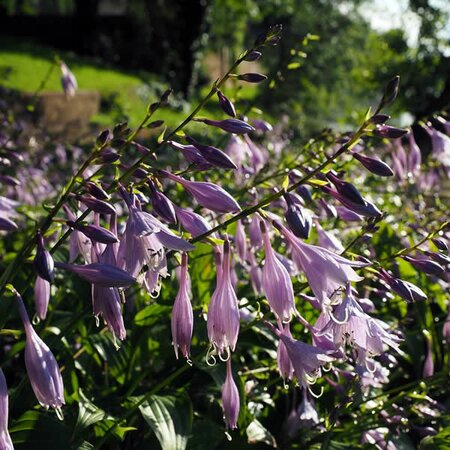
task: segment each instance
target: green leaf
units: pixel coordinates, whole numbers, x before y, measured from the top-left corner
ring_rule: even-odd
[[[74,434],[76,435],[83,430],[93,424],[105,418],[105,412],[92,403],[84,394],[80,388],[79,393],[79,412],[76,424],[74,430]]]
[[[289,186],[289,177],[287,176],[285,176],[282,182],[282,186],[281,184],[282,189],[286,190]]]
[[[135,315],[134,321],[137,326],[145,326],[145,327],[153,325],[158,322],[161,316],[167,316],[170,310],[170,307],[160,305],[155,303],[145,307]]]
[[[139,407],[143,417],[154,432],[161,445],[163,450],[185,450],[192,427],[192,417],[193,413],[190,399],[185,393],[181,393],[175,396],[160,396],[154,395]]]
[[[301,63],[299,62],[292,62],[287,65],[287,69],[289,70],[293,70],[297,69],[301,67]]]
[[[215,422],[208,419],[196,419],[193,424],[192,435],[188,442],[187,450],[214,450],[224,439],[223,425],[222,427]]]
[[[272,447],[276,448],[277,444],[274,437],[258,420],[254,419],[248,426],[246,430],[249,445],[250,444],[254,444],[260,442],[264,443]]]
[[[166,127],[165,125],[162,131],[158,137],[157,140],[158,144],[160,144],[164,141],[165,133],[167,129],[167,125]]]

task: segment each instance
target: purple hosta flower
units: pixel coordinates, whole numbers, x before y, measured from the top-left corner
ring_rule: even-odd
[[[197,148],[192,145],[186,145],[180,144],[174,141],[168,141],[168,144],[174,148],[181,151],[184,157],[189,164],[193,166],[198,170],[206,170],[212,167],[212,166],[201,154]]]
[[[40,404],[46,408],[52,407],[56,410],[58,417],[62,417],[61,406],[65,403],[63,382],[57,362],[54,356],[48,347],[39,337],[33,328],[20,295],[16,291],[16,296],[18,303],[19,312],[23,323],[26,335],[25,354],[25,363],[29,379],[36,397]]]
[[[17,224],[15,222],[10,219],[6,217],[0,217],[0,231],[12,231],[18,228]]]
[[[190,233],[192,237],[196,237],[205,233],[212,229],[211,228],[210,224],[200,215],[196,213],[189,209],[182,208],[174,205],[177,218],[184,229]],[[214,236],[214,234],[211,235]]]
[[[368,157],[364,155],[355,152],[352,153],[353,157],[359,161],[365,168],[376,175],[385,177],[389,177],[394,175],[394,173],[390,167],[384,162],[379,159],[375,158]]]
[[[450,341],[450,302],[448,302],[448,311],[447,316],[445,320],[442,332],[443,340],[445,343],[449,343]]]
[[[257,145],[251,140],[249,136],[245,135],[244,139],[248,147],[250,154],[250,162],[254,172],[258,172],[264,165],[268,161],[269,157],[268,151],[264,149]]]
[[[234,119],[215,120],[207,119],[196,119],[196,121],[202,122],[211,126],[219,128],[227,132],[237,134],[246,134],[255,131],[255,128],[246,122],[238,119],[232,118]]]
[[[238,301],[230,279],[230,245],[228,239],[224,243],[221,266],[218,271],[217,276],[217,286],[211,298],[208,310],[207,321],[208,336],[211,343],[220,357],[224,352],[229,355],[230,350],[234,351],[239,333],[240,321]]]
[[[110,195],[98,184],[91,181],[86,181],[85,186],[88,192],[94,197],[100,200],[108,200],[110,199]]]
[[[276,330],[276,333],[285,345],[288,355],[293,365],[295,377],[297,378],[299,384],[304,388],[308,388],[308,384],[314,384],[321,374],[321,366],[332,362],[335,358],[330,355],[331,351],[321,349],[294,339],[286,333]]]
[[[298,268],[304,272],[311,288],[318,301],[323,306],[329,302],[329,296],[336,292],[350,281],[361,281],[363,278],[357,275],[352,267],[365,267],[367,264],[355,261],[351,261],[324,248],[304,243],[278,222],[273,223],[281,232],[290,244],[292,257]]]
[[[258,83],[266,80],[267,76],[257,73],[246,73],[238,75],[237,75],[236,79],[252,83]]]
[[[383,344],[386,344],[398,350],[399,340],[396,336],[387,331],[387,325],[381,321],[370,317],[365,313],[352,294],[350,284],[347,284],[345,296],[341,304],[336,306],[333,313],[330,312],[330,318],[328,322],[319,333],[319,335],[330,334],[335,344],[339,347],[347,343],[357,348],[359,352],[366,354],[371,357],[378,355],[383,353]]]
[[[402,280],[394,277],[385,270],[381,268],[379,273],[381,277],[390,287],[390,288],[402,298],[409,303],[417,301],[423,301],[427,300],[427,296],[420,288],[413,284],[407,281]]]
[[[224,418],[226,425],[228,429],[233,429],[237,428],[237,423],[239,415],[240,407],[240,399],[239,392],[232,375],[231,359],[228,359],[226,363],[227,366],[226,371],[226,377],[225,382],[222,389],[222,406],[224,414]]]
[[[422,160],[421,151],[414,138],[413,132],[411,131],[408,136],[409,138],[409,153],[407,158],[408,172],[409,176],[415,176],[420,172],[420,168]]]
[[[248,145],[243,141],[241,137],[235,135],[231,135],[227,145],[224,150],[236,164],[239,167],[243,165],[251,156],[252,154],[250,150]]]
[[[445,239],[439,238],[435,238],[433,239],[432,240],[433,244],[437,247],[439,251],[445,252],[449,252],[449,246]]]
[[[91,253],[92,241],[86,236],[81,232],[74,229],[70,235],[69,248],[69,263],[75,261],[78,256],[81,255],[85,262],[88,263],[92,262],[91,257]],[[76,221],[77,219],[73,212],[64,204],[64,208],[71,221]]]
[[[37,248],[36,255],[34,259],[34,266],[39,276],[44,279],[48,281],[49,283],[53,282],[54,276],[54,263],[53,259],[51,255],[45,248],[44,244],[44,240],[41,234],[39,233],[36,238],[37,240]]]
[[[427,258],[416,258],[409,256],[403,256],[403,259],[409,262],[417,269],[425,273],[430,275],[434,275],[438,276],[444,274],[444,269],[439,263],[434,261]]]
[[[263,132],[269,132],[273,130],[273,126],[271,124],[264,120],[260,119],[252,119],[251,121],[254,126],[256,130]]]
[[[432,144],[432,156],[440,163],[446,168],[450,168],[450,137],[439,131],[434,128],[426,127],[425,129],[429,134],[431,138]]]
[[[68,264],[60,262],[56,262],[56,267],[72,272],[91,283],[99,286],[108,287],[127,287],[134,283],[136,279],[120,268],[110,264],[100,263],[94,263],[83,265]]]
[[[196,147],[205,160],[209,162],[212,166],[220,168],[229,169],[235,169],[237,168],[236,164],[232,161],[228,155],[221,150],[215,147],[201,144],[190,136],[185,136],[188,143]]]
[[[374,446],[379,450],[398,450],[398,448],[393,442],[386,439],[390,432],[388,428],[379,427],[375,429],[366,431],[363,433],[361,442],[370,444]]]
[[[240,206],[232,196],[222,188],[219,186],[209,182],[202,182],[190,181],[166,171],[160,171],[166,176],[176,182],[181,184],[195,199],[199,204],[211,210],[224,213],[229,212],[235,212],[240,211]]]
[[[36,313],[37,317],[41,320],[45,320],[47,313],[50,296],[50,283],[46,280],[37,275],[36,281],[34,287],[34,294]]]
[[[109,203],[103,200],[98,199],[92,196],[84,195],[78,195],[76,198],[82,203],[97,213],[102,214],[108,215],[112,214],[116,214],[115,208]]]
[[[349,209],[344,206],[336,206],[335,209],[340,219],[346,222],[359,222],[363,221],[363,217],[355,212]]]
[[[78,88],[77,81],[74,75],[70,70],[67,65],[63,62],[60,63],[61,75],[61,82],[63,90],[67,98],[74,97]]]
[[[187,254],[183,253],[182,258],[179,289],[173,306],[171,323],[172,337],[175,353],[178,360],[178,351],[179,349],[185,358],[189,358],[190,349],[190,345],[192,337],[193,327],[193,312],[190,300],[190,286],[187,261]]]
[[[271,309],[281,321],[286,322],[290,320],[291,316],[291,312],[294,308],[294,296],[292,282],[289,273],[276,256],[271,246],[269,236],[264,222],[261,221],[260,223],[264,244],[265,256],[264,265],[262,273],[262,287]]]
[[[321,215],[322,217],[325,213],[325,216],[331,219],[335,219],[339,217],[338,216],[336,208],[332,205],[327,202],[322,198],[320,198],[319,201],[319,205],[321,209]]]
[[[285,214],[285,218],[291,231],[298,237],[304,239],[308,239],[309,237],[312,223],[312,219],[309,213],[294,202],[291,194],[287,193],[284,196],[284,197],[288,206]]]
[[[81,232],[90,239],[95,242],[99,242],[104,244],[108,244],[118,242],[118,239],[116,235],[107,229],[97,225],[88,225],[68,220],[67,225]]]
[[[253,215],[252,219],[248,228],[249,233],[250,245],[253,249],[258,249],[262,246],[263,242],[263,238],[262,236],[260,224],[260,220],[258,215]]]
[[[318,221],[315,221],[316,228],[318,237],[318,242],[319,246],[327,249],[331,251],[339,254],[343,252],[344,248],[342,244],[337,237],[336,237],[330,232],[324,230]]]
[[[222,110],[228,115],[234,118],[236,117],[236,113],[235,108],[232,102],[218,89],[217,90],[217,95],[219,100],[219,104]]]
[[[241,220],[238,220],[236,224],[235,245],[237,254],[238,254],[241,263],[244,264],[247,259],[247,240],[244,226]]]
[[[165,221],[169,223],[174,224],[177,222],[174,207],[171,201],[162,193],[158,190],[153,182],[149,180],[148,184],[150,188],[150,197],[154,211]]]
[[[320,420],[319,421],[319,416],[316,408],[313,403],[308,397],[307,390],[303,389],[302,394],[302,401],[298,407],[297,412],[298,418],[301,424],[305,427],[311,427],[318,424]]]
[[[443,266],[446,266],[450,264],[450,257],[445,254],[440,252],[436,252],[424,251],[425,256],[426,255],[438,263]]]
[[[277,355],[277,360],[278,368],[280,375],[285,381],[293,378],[294,373],[294,369],[291,361],[288,354],[287,349],[283,341],[280,339],[278,340]],[[290,327],[289,323],[284,324],[284,328],[279,329],[285,333],[288,337],[293,338],[290,331]]]
[[[0,450],[14,450],[13,444],[8,431],[8,420],[9,410],[8,393],[6,381],[5,377],[0,367]]]
[[[254,252],[248,252],[248,262],[250,266],[249,272],[250,278],[254,292],[258,295],[262,293],[262,271],[259,265],[256,261],[255,257]]]

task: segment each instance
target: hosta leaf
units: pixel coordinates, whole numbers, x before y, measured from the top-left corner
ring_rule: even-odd
[[[84,429],[97,422],[105,418],[105,412],[92,403],[84,394],[80,388],[79,393],[79,412],[77,420],[74,431],[75,435]]]
[[[160,396],[154,395],[139,407],[143,417],[152,429],[159,441],[163,450],[185,450],[192,426],[192,405],[189,397],[185,394],[179,394],[175,396]]]
[[[277,444],[274,437],[259,421],[255,419],[248,426],[246,430],[249,445],[250,444],[254,444],[260,442],[264,443],[272,447],[276,448]]]

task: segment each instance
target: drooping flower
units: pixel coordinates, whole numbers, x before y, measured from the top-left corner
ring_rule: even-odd
[[[273,222],[290,244],[292,257],[299,269],[303,271],[314,294],[321,305],[326,305],[329,301],[330,296],[346,285],[350,281],[361,281],[363,278],[357,275],[352,267],[365,267],[367,264],[349,260],[330,251],[324,248],[304,243],[278,222]]]
[[[8,393],[6,381],[5,377],[0,367],[0,450],[12,450],[14,449],[12,441],[8,431],[8,420],[9,410]]]
[[[240,399],[239,392],[232,375],[231,358],[226,361],[226,377],[225,382],[222,389],[222,406],[224,414],[224,418],[227,428],[232,429],[237,428],[237,423],[239,415],[240,409]]]
[[[65,63],[61,61],[60,65],[61,73],[61,82],[63,90],[67,98],[74,97],[78,87],[77,81],[74,75]]]
[[[190,300],[190,287],[187,263],[187,254],[183,253],[182,257],[180,279],[179,290],[175,299],[173,307],[171,324],[172,338],[174,349],[177,359],[179,349],[185,358],[189,358],[190,349],[190,345],[192,337],[193,327],[193,312]]]
[[[294,373],[294,369],[291,361],[288,354],[287,349],[283,341],[279,338],[277,349],[277,363],[279,372],[281,376],[284,380],[292,380]],[[290,331],[290,327],[289,323],[285,323],[283,333],[292,338],[291,332]]]
[[[37,317],[41,320],[45,320],[47,313],[50,296],[50,283],[46,280],[37,275],[36,280],[34,287],[34,297],[35,301],[36,313]]]
[[[211,298],[208,310],[207,319],[207,327],[209,340],[220,357],[224,353],[229,354],[230,350],[234,351],[238,338],[240,323],[240,318],[237,298],[230,279],[230,245],[228,239],[224,243],[221,265],[217,274],[217,286]]]
[[[235,118],[230,119],[219,120],[203,119],[195,119],[198,121],[221,129],[227,132],[237,134],[246,134],[255,130],[256,129],[246,122]]]
[[[247,241],[244,226],[240,219],[236,224],[235,244],[237,253],[242,264],[246,263],[247,255]]]
[[[20,295],[16,291],[16,296],[19,311],[24,327],[26,335],[25,354],[25,363],[29,379],[36,397],[40,404],[46,408],[53,407],[60,418],[62,414],[60,408],[65,403],[63,382],[57,362],[54,356],[48,347],[39,337],[35,331],[31,323]]]
[[[265,259],[262,274],[262,287],[269,303],[271,309],[281,321],[285,322],[289,321],[291,317],[291,313],[294,308],[294,296],[292,282],[288,271],[276,256],[271,246],[269,236],[264,222],[260,221],[263,238],[265,253]]]

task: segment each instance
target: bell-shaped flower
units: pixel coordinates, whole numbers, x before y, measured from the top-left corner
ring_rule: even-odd
[[[53,407],[60,418],[62,414],[60,408],[65,403],[63,382],[57,362],[54,356],[48,347],[39,337],[35,331],[31,323],[20,295],[16,293],[19,311],[24,327],[26,335],[25,354],[25,363],[29,379],[36,397],[40,404],[46,408]]]
[[[9,410],[8,393],[6,381],[5,377],[0,367],[0,450],[12,450],[14,449],[12,441],[8,431],[8,420]]]
[[[265,253],[265,259],[262,274],[262,287],[269,303],[271,309],[281,321],[288,322],[291,317],[291,313],[294,308],[294,296],[292,282],[288,271],[276,256],[271,246],[270,239],[264,222],[260,221],[263,238]]]
[[[247,261],[247,241],[244,226],[241,220],[238,220],[236,224],[235,243],[236,250],[240,260],[243,265]]]
[[[368,264],[355,261],[351,261],[324,248],[304,243],[278,222],[273,223],[279,229],[290,245],[292,257],[298,268],[304,272],[312,291],[321,305],[324,306],[330,302],[330,296],[346,285],[350,281],[361,281],[363,278],[357,275],[352,267],[363,267]]]
[[[41,320],[45,320],[47,313],[49,303],[50,295],[50,283],[46,280],[38,276],[37,275],[36,281],[34,287],[34,294],[36,313],[37,317]]]
[[[221,358],[224,352],[229,355],[230,350],[234,351],[238,337],[240,325],[240,318],[237,298],[231,282],[230,271],[230,245],[227,239],[224,244],[221,266],[217,272],[217,286],[211,298],[208,310],[207,319],[207,325],[208,335],[210,342]]]
[[[291,361],[288,354],[287,349],[283,341],[280,339],[278,340],[277,355],[277,363],[279,372],[281,376],[285,380],[292,380],[294,373],[294,369]],[[288,322],[284,327],[283,333],[292,338],[290,330],[290,326]]]
[[[179,349],[185,358],[189,358],[190,349],[190,345],[192,337],[193,327],[193,311],[190,299],[190,286],[187,263],[187,254],[183,253],[182,258],[180,278],[179,290],[175,299],[172,312],[171,326],[173,346],[177,359]]]
[[[218,212],[235,212],[240,211],[240,207],[234,198],[220,186],[210,182],[204,182],[190,181],[166,171],[159,171],[164,175],[176,182],[180,183],[195,199],[198,203],[206,208]]]
[[[222,406],[224,414],[224,418],[226,425],[228,429],[233,429],[237,428],[237,423],[239,415],[240,409],[240,399],[239,392],[232,375],[231,358],[227,360],[226,377],[225,382],[222,388]]]

